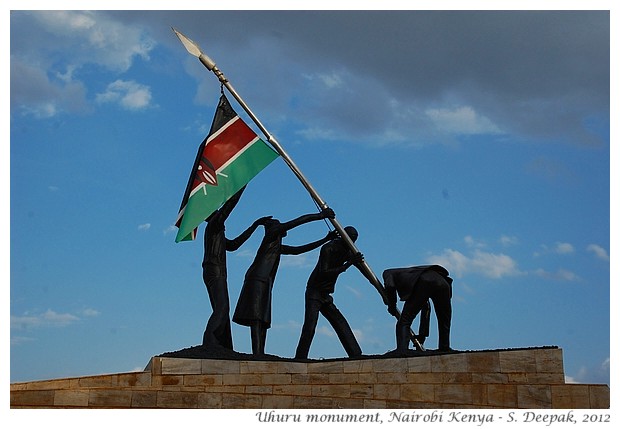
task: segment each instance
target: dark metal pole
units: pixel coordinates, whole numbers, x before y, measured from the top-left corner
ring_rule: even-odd
[[[328,206],[283,148],[260,121],[241,97],[221,71],[217,67],[214,61],[203,52],[197,44],[175,29],[173,30],[189,53],[197,57],[206,68],[214,73],[223,86],[225,86],[265,136],[267,140],[283,159],[309,193],[318,206],[322,209],[328,208]],[[380,294],[385,305],[388,305],[387,295],[383,286],[366,261],[363,259],[361,263],[361,269],[363,273]],[[336,218],[328,219],[354,254],[360,253],[355,244],[350,238]],[[422,344],[418,341],[413,332],[411,332],[411,338],[415,346],[419,350],[424,350]]]

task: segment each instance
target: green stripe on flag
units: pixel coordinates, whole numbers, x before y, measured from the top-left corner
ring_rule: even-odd
[[[190,196],[184,210],[183,217],[175,241],[177,242],[191,240],[191,235],[194,229],[204,221],[208,216],[221,207],[222,204],[243,187],[278,156],[276,152],[259,139],[241,153],[228,165],[218,172],[218,186],[206,185]]]

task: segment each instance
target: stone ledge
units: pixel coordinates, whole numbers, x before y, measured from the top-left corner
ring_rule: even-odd
[[[124,373],[11,384],[11,408],[264,408],[344,408],[353,409],[376,408],[418,408],[422,409],[463,408],[583,409],[610,408],[608,385],[565,384],[561,349],[557,348],[511,350],[455,353],[439,355],[392,358],[295,362],[283,360],[257,361],[153,357],[143,372]]]

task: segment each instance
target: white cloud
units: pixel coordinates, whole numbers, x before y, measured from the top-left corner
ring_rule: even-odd
[[[329,89],[339,87],[343,85],[343,79],[341,75],[336,72],[332,72],[330,73],[319,73],[312,75],[304,75],[305,78],[309,80],[316,80],[320,81],[323,85]]]
[[[97,103],[118,103],[119,105],[127,110],[140,110],[149,107],[152,97],[150,87],[138,83],[134,81],[125,81],[120,79],[108,85],[105,92],[97,94],[96,99]]]
[[[171,225],[169,226],[163,230],[163,234],[166,235],[176,232],[177,228],[175,225]]]
[[[87,317],[95,317],[100,315],[100,312],[97,310],[91,308],[87,308],[82,311],[82,315],[83,315]]]
[[[281,266],[286,267],[302,268],[312,266],[315,260],[311,260],[309,255],[305,254],[301,254],[299,255],[283,255],[281,262]]]
[[[11,105],[17,107],[24,114],[40,118],[49,118],[64,112],[87,112],[89,108],[86,96],[89,90],[83,82],[79,80],[80,72],[85,66],[95,65],[113,72],[124,72],[128,70],[137,56],[148,61],[150,51],[156,46],[139,25],[126,25],[110,17],[104,12],[74,11],[19,11],[12,17],[21,23],[11,29]],[[150,101],[150,91],[135,94],[125,100],[128,108],[140,108]]]
[[[579,276],[578,276],[574,273],[571,271],[564,269],[558,269],[557,274],[558,278],[565,281],[575,281],[579,280]]]
[[[501,244],[505,246],[514,245],[518,243],[518,238],[514,236],[502,235],[499,240]]]
[[[299,321],[289,319],[288,321],[282,324],[275,324],[274,323],[273,328],[280,329],[289,332],[294,335],[298,335],[302,327],[302,326]]]
[[[80,82],[73,82],[65,80],[51,80],[47,73],[38,62],[31,62],[16,55],[11,55],[10,67],[11,71],[11,105],[18,107],[22,114],[32,116],[36,118],[50,118],[62,111],[83,111],[87,110],[85,102],[86,87]]]
[[[517,262],[509,256],[501,253],[497,254],[482,251],[477,249],[469,256],[455,250],[449,249],[445,249],[442,254],[430,256],[426,259],[428,263],[442,265],[452,273],[455,277],[461,277],[467,274],[480,274],[486,277],[497,279],[508,276],[514,276],[522,274],[517,268]]]
[[[445,249],[443,253],[439,255],[431,255],[426,259],[428,263],[442,265],[457,277],[461,277],[469,271],[469,258],[462,253],[458,251],[450,249]]]
[[[134,25],[127,26],[118,21],[113,20],[101,13],[90,11],[42,11],[38,12],[32,12],[32,16],[39,22],[38,27],[46,32],[57,44],[57,49],[70,53],[75,64],[80,65],[87,63],[97,63],[110,69],[122,72],[128,70],[136,56],[147,59],[155,44],[153,40],[144,36],[140,28]]]
[[[601,370],[605,371],[609,371],[610,369],[610,358],[608,357],[601,363],[600,368]]]
[[[574,379],[576,378],[566,375],[565,376],[565,383],[570,384],[575,384],[579,382]]]
[[[328,75],[326,74],[321,74],[319,77],[326,87],[331,88],[337,87],[341,86],[343,81],[341,77],[335,73],[333,73]]]
[[[69,313],[59,313],[48,309],[46,312],[38,314],[29,314],[27,313],[22,316],[11,316],[11,328],[17,330],[27,330],[45,327],[63,327],[80,320],[78,317]]]
[[[321,335],[328,337],[335,337],[336,335],[332,327],[330,326],[325,325],[321,325],[316,328],[316,334]]]
[[[541,250],[534,252],[534,256],[537,257],[547,254],[553,253],[554,254],[569,254],[574,253],[575,250],[573,245],[569,243],[563,242],[557,242],[551,247],[544,244],[540,246]]]
[[[145,231],[150,229],[151,225],[150,223],[146,223],[144,224],[138,225],[138,230],[140,230]]]
[[[604,261],[609,261],[610,259],[608,252],[605,249],[598,245],[594,244],[591,244],[587,246],[587,251],[590,252],[594,253],[595,256]]]
[[[555,252],[559,254],[566,254],[573,253],[574,251],[574,247],[570,243],[566,243],[558,242],[555,247]]]
[[[234,256],[237,257],[245,259],[252,259],[254,258],[256,254],[256,250],[251,250],[242,248],[234,253]]]
[[[352,329],[353,332],[355,337],[358,342],[359,343],[364,341],[365,340],[365,336],[363,331],[359,329]]]
[[[555,272],[549,272],[541,268],[534,271],[534,274],[544,278],[552,280],[565,281],[576,281],[580,280],[579,276],[572,272],[568,270],[564,269],[559,269]]]
[[[353,294],[358,299],[363,297],[364,296],[360,289],[347,285],[345,285],[344,288]]]
[[[452,109],[443,108],[435,109],[428,109],[424,111],[438,129],[452,134],[495,134],[500,132],[499,128],[486,117],[478,114],[471,106],[463,106]]]
[[[10,345],[20,345],[26,343],[31,342],[35,340],[35,338],[22,336],[11,336],[10,341]]]
[[[308,140],[336,140],[342,137],[333,130],[325,128],[317,127],[311,127],[299,130],[295,133]]]
[[[565,377],[567,383],[597,383],[608,384],[610,375],[610,358],[608,357],[601,362],[602,363],[580,367],[576,375]]]
[[[51,102],[42,102],[29,105],[25,105],[21,106],[21,110],[24,115],[31,115],[37,118],[41,119],[50,118],[54,116],[58,113],[58,109],[56,104]]]
[[[464,237],[464,242],[470,247],[485,247],[486,245],[484,242],[473,238],[473,237],[469,235]]]

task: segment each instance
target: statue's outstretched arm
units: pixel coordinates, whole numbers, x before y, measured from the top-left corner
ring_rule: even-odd
[[[333,219],[336,216],[332,209],[328,208],[324,209],[319,213],[303,215],[297,218],[287,222],[282,223],[281,227],[285,231],[287,231],[303,224],[322,219],[329,218]]]
[[[264,225],[265,221],[271,219],[271,216],[267,216],[258,219],[249,227],[244,231],[237,237],[231,240],[226,239],[226,251],[235,251],[239,249],[249,238],[254,232],[259,225]]]
[[[313,250],[330,241],[333,237],[333,233],[331,232],[326,235],[326,236],[319,240],[306,244],[307,245],[295,246],[283,245],[281,249],[282,254],[294,255],[298,255]]]

